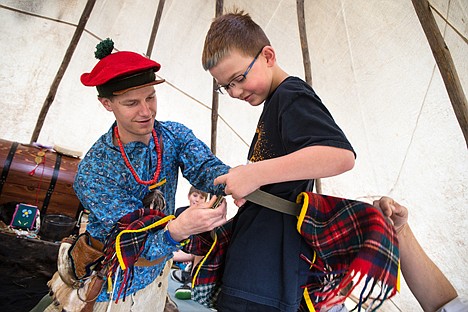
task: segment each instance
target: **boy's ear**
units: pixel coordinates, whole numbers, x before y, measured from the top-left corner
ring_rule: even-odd
[[[272,66],[276,63],[276,54],[274,49],[270,46],[265,46],[261,54],[265,57],[267,64],[267,65]]]
[[[107,111],[111,112],[113,111],[111,105],[110,106],[111,102],[110,99],[103,97],[99,97],[98,99]]]

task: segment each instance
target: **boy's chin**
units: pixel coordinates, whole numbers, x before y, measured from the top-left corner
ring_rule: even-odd
[[[254,100],[252,101],[246,101],[252,106],[258,106],[262,104],[263,104],[264,100],[258,101],[260,100]]]

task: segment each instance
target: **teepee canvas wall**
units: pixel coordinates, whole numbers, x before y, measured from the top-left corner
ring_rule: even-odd
[[[461,296],[468,297],[468,245],[466,241],[468,224],[468,157],[466,141],[456,117],[443,80],[423,30],[410,0],[306,0],[304,10],[313,86],[346,134],[358,153],[354,170],[337,177],[322,179],[322,193],[369,201],[387,194],[409,207],[411,226],[426,251],[452,282]],[[39,114],[58,72],[87,2],[83,0],[58,1],[54,0],[32,1],[0,0],[0,49],[2,53],[0,60],[0,138],[23,143],[30,142]],[[82,86],[78,77],[97,63],[93,53],[99,40],[109,37],[113,39],[116,49],[146,53],[159,1],[97,0],[58,87],[37,141],[45,145],[60,145],[85,153],[94,141],[110,127],[114,117],[97,102],[95,89]],[[158,120],[178,120],[193,129],[196,134],[210,146],[211,122],[212,78],[201,66],[201,54],[204,38],[215,12],[215,0],[178,1],[166,0],[150,56],[163,65],[158,75],[168,82],[157,87],[158,105]],[[235,7],[244,9],[264,28],[277,52],[279,64],[291,75],[304,77],[303,64],[295,0],[252,1],[242,0],[224,0],[225,11]],[[219,114],[216,152],[221,159],[232,166],[245,163],[247,152],[261,108],[253,108],[242,102],[221,95],[219,99]],[[449,50],[464,91],[468,92],[468,2],[464,0],[431,0],[432,12]],[[403,282],[401,294],[383,307],[383,311],[421,311],[418,304]],[[189,185],[182,180],[177,202],[184,205]]]

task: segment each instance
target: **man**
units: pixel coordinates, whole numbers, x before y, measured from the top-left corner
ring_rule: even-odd
[[[407,284],[424,311],[451,312],[457,312],[468,311],[468,304],[465,299],[459,298],[456,290],[444,274],[428,256],[422,248],[413,233],[408,223],[408,211],[406,207],[401,205],[391,198],[383,196],[381,199],[374,201],[373,205],[380,208],[385,216],[389,217],[393,224],[398,235],[400,252],[401,270]]]
[[[111,54],[113,43],[109,38],[97,46],[96,57],[101,58],[92,71],[81,76],[81,82],[86,86],[96,86],[98,93],[98,99],[106,110],[113,113],[116,120],[109,130],[97,140],[80,163],[74,185],[75,192],[85,208],[90,211],[87,229],[91,236],[105,244],[107,252],[105,263],[112,264],[119,252],[109,255],[109,251],[117,247],[113,240],[123,230],[122,225],[134,212],[144,207],[143,199],[150,197],[163,199],[153,205],[159,216],[173,215],[174,211],[175,195],[179,169],[187,180],[198,189],[215,194],[222,194],[222,188],[214,186],[213,181],[218,175],[226,173],[229,168],[213,155],[208,147],[185,126],[175,122],[164,122],[156,120],[157,102],[155,86],[165,81],[156,79],[155,72],[160,69],[160,64],[137,53],[124,51]],[[167,278],[171,265],[173,252],[177,251],[191,235],[212,230],[226,222],[226,205],[224,201],[218,209],[210,209],[216,196],[209,202],[187,209],[185,213],[169,222],[163,229],[157,228],[146,231],[147,235],[132,257],[137,258],[136,262],[124,272],[112,271],[94,305],[94,311],[106,310],[111,301],[113,311],[149,311],[163,311],[167,290]],[[148,210],[137,221],[148,220]],[[106,287],[112,283],[114,290],[109,294]],[[126,230],[135,225],[128,223]],[[142,223],[141,227],[149,225]]]

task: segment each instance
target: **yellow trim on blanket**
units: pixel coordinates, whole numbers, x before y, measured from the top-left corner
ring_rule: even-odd
[[[156,227],[162,224],[166,223],[175,218],[175,216],[174,215],[170,215],[161,219],[150,225],[140,229],[134,230],[124,230],[122,231],[117,235],[115,244],[116,249],[116,253],[121,269],[124,270],[126,269],[121,252],[120,242],[120,238],[122,234],[129,233],[137,233],[146,231]]]
[[[305,218],[309,204],[309,197],[307,193],[306,192],[302,192],[297,196],[296,203],[300,204],[302,200],[303,202],[299,216],[298,215],[297,230],[300,234],[301,232],[301,228]],[[309,294],[309,293],[306,286],[303,292],[303,296],[307,306],[310,312],[316,312]],[[314,249],[314,257],[311,263],[311,268],[314,263],[317,255]]]
[[[192,278],[191,288],[194,288],[195,284],[196,277],[197,277],[202,266],[207,258],[211,253],[213,249],[217,242],[217,238],[216,229],[214,229],[212,233],[213,233],[212,237],[214,241],[213,241],[212,245],[209,250],[203,258],[198,265],[196,270]]]
[[[298,204],[303,200],[301,211],[298,217],[297,228],[298,232],[301,233],[301,229],[305,216],[307,212],[307,209],[309,205],[309,198],[307,193],[306,192],[302,192],[297,196],[296,203],[298,203]]]
[[[400,292],[400,288],[401,274],[401,266],[400,268],[401,264],[399,260],[398,267],[398,271],[397,275],[396,288],[397,292]]]
[[[110,294],[112,293],[112,289],[113,289],[112,285],[113,281],[112,283],[112,278],[110,276],[106,276],[109,277],[105,280],[107,280],[107,293]]]
[[[316,311],[314,307],[308,291],[306,286],[304,289],[303,296],[305,300],[307,306],[310,312],[314,312]]]

